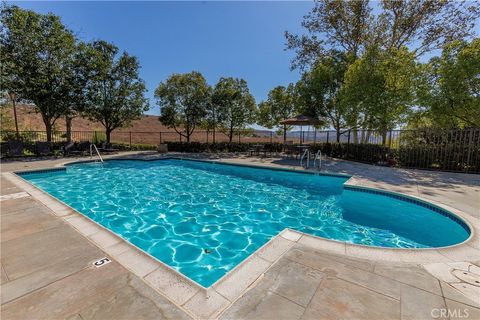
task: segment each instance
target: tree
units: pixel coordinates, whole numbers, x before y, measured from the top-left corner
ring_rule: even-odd
[[[166,81],[159,84],[155,91],[155,97],[160,108],[161,115],[159,119],[164,125],[174,129],[177,133],[186,138],[187,142],[190,142],[190,138],[195,129],[199,126],[206,114],[206,109],[210,100],[210,88],[205,79],[200,72],[193,71],[185,74],[172,74]]]
[[[423,86],[418,86],[417,90],[419,97],[418,105],[422,108],[416,113],[423,115],[424,121],[419,122],[421,123],[446,128],[480,127],[480,39],[476,38],[469,43],[464,41],[456,41],[445,46],[440,57],[434,57],[423,67]]]
[[[139,64],[137,58],[124,52],[119,57],[117,47],[104,41],[97,41],[88,44],[79,58],[85,67],[88,81],[86,81],[84,92],[86,96],[83,110],[83,114],[93,121],[98,121],[105,127],[106,139],[110,144],[112,130],[129,125],[134,120],[140,118],[143,113],[149,109],[147,101],[144,95],[146,90],[144,82],[139,76]]]
[[[303,108],[302,112],[316,118],[327,118],[331,126],[335,129],[337,142],[340,142],[340,137],[344,132],[350,121],[348,120],[353,116],[353,111],[340,101],[340,91],[344,82],[344,76],[349,64],[349,60],[346,55],[338,51],[332,51],[331,54],[320,57],[310,71],[305,72],[298,84],[298,89]]]
[[[215,143],[216,141],[216,131],[218,123],[218,109],[217,111],[218,106],[213,103],[212,104],[211,95],[211,88],[209,88],[209,97],[205,110],[205,115],[203,119],[201,121],[199,126],[201,129],[206,130],[207,136],[207,143],[210,131],[212,131],[212,142]]]
[[[276,87],[269,92],[267,100],[259,104],[258,113],[258,124],[271,129],[272,127],[283,126],[282,130],[284,143],[286,142],[287,132],[292,127],[285,124],[280,125],[281,121],[295,116],[297,110],[295,86],[290,83],[287,87],[281,86]]]
[[[479,16],[480,8],[479,2],[456,1],[418,0],[414,1],[400,0],[383,0],[374,12],[368,0],[349,1],[345,0],[316,0],[313,9],[304,18],[302,25],[306,30],[306,34],[301,36],[286,32],[287,48],[296,51],[296,56],[292,62],[292,68],[306,69],[314,64],[318,57],[332,50],[339,50],[357,57],[362,55],[368,47],[377,46],[385,50],[398,49],[407,46],[416,57],[442,47],[447,43],[457,39],[464,39],[474,35],[475,23]]]
[[[327,54],[331,50],[343,51],[353,55],[355,57],[360,54],[366,43],[370,41],[372,24],[372,15],[368,0],[347,1],[329,0],[316,0],[313,9],[304,18],[301,25],[306,29],[307,33],[301,36],[292,34],[286,31],[285,36],[287,40],[287,49],[294,50],[297,56],[292,61],[292,68],[299,68],[303,70],[307,69],[314,64],[320,56]]]
[[[250,94],[246,80],[235,78],[221,78],[214,88],[212,96],[212,103],[217,106],[219,122],[227,132],[230,141],[231,143],[235,133],[245,128],[245,126],[254,122],[256,113],[256,106],[254,97]]]
[[[8,6],[4,5],[1,14],[2,26],[0,39],[2,62],[2,90],[7,91],[14,102],[18,99],[18,94],[23,99],[31,101],[35,104],[36,110],[41,113],[46,129],[47,141],[51,141],[54,124],[59,117],[65,115],[68,95],[71,89],[70,84],[66,79],[70,77],[71,67],[75,50],[75,38],[70,30],[63,25],[59,17],[52,14],[41,15],[29,10],[23,10],[15,6]]]
[[[367,48],[365,55],[350,66],[345,75],[345,83],[340,94],[342,103],[353,110],[352,113],[363,114],[363,119],[359,124],[357,116],[350,120],[350,126],[361,127],[368,130],[374,129],[380,131],[383,143],[386,144],[386,135],[388,131],[393,129],[405,119],[408,110],[412,107],[414,100],[414,86],[417,69],[413,53],[409,52],[406,48],[386,50],[377,47]]]

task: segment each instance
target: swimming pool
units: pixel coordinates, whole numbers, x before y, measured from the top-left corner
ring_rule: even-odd
[[[363,190],[350,189],[343,186],[348,177],[342,176],[320,175],[178,159],[166,159],[154,161],[122,160],[107,161],[102,165],[98,163],[85,163],[70,165],[64,170],[28,173],[19,173],[22,177],[85,215],[203,286],[207,288],[285,228],[289,228],[321,237],[363,245],[398,248],[423,248],[447,246],[462,242],[469,237],[469,229],[462,221],[439,208],[398,196]]]

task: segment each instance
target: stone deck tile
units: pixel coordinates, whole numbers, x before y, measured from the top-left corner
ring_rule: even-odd
[[[220,319],[227,320],[248,320],[252,319],[273,320],[287,319],[292,320],[300,319],[305,309],[301,306],[273,292],[269,291],[260,290],[256,289],[251,290],[248,295],[243,296],[230,308],[220,317]]]
[[[320,285],[317,291],[303,314],[302,319],[396,319],[400,319],[400,301],[344,280],[338,279],[325,279]]]
[[[301,306],[306,307],[310,301],[320,283],[326,276],[326,274],[315,269],[303,265],[287,259],[280,259],[272,268],[267,271],[262,279],[257,285],[257,287],[273,292]]]
[[[0,238],[2,242],[18,238],[62,225],[62,221],[52,216],[46,208],[41,206],[34,206],[36,207],[31,207],[22,211],[16,211],[10,214],[3,215],[1,219],[1,227]]]
[[[433,318],[432,313],[432,309],[445,309],[446,307],[444,299],[442,296],[436,295],[420,289],[410,286],[402,285],[401,296],[401,319],[429,319]]]
[[[429,273],[422,269],[417,266],[387,265],[380,264],[375,266],[375,273],[394,280],[435,294],[441,296],[442,294],[439,281]]]
[[[130,319],[137,318],[184,319],[189,318],[165,299],[157,294],[115,261],[100,268],[91,267],[80,272],[71,275],[63,279],[4,305],[1,307],[2,319],[56,319],[72,317],[80,315],[81,319]]]
[[[92,259],[103,254],[100,250],[87,241],[70,227],[65,225],[60,226],[1,243],[2,255],[2,263],[10,281],[53,265],[60,261],[90,252]]]

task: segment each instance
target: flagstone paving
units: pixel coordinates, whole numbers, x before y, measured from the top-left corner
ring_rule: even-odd
[[[215,292],[205,299],[203,291],[192,295],[180,305],[170,301],[151,287],[143,280],[122,266],[123,261],[110,257],[112,262],[99,268],[93,267],[92,262],[108,255],[95,244],[94,234],[89,235],[90,239],[78,232],[44,205],[30,196],[0,198],[1,244],[0,272],[1,278],[1,319],[187,319],[192,317],[206,319],[212,318],[229,319],[361,319],[480,319],[480,294],[473,300],[464,295],[446,278],[442,280],[435,277],[420,264],[382,261],[374,259],[364,259],[315,248],[304,242],[282,247],[282,240],[277,244],[285,253],[242,295],[231,303],[234,288],[223,288],[224,296]],[[480,176],[382,168],[340,161],[325,161],[325,167],[332,171],[353,174],[364,185],[411,194],[444,203],[461,210],[477,219],[480,214]],[[2,163],[2,171],[8,171],[50,167],[61,164],[65,159],[43,161]],[[294,167],[297,162],[289,160],[249,158],[231,156],[223,161]],[[14,195],[25,191],[1,176],[1,195]],[[480,261],[480,255],[467,264],[467,270],[477,271]],[[123,250],[122,243],[111,243],[118,248],[119,258]],[[145,279],[155,276],[155,271],[146,270]],[[259,256],[269,261],[275,258],[260,252]]]

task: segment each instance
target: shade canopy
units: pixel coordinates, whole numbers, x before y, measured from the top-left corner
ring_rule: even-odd
[[[297,115],[297,116],[280,121],[280,124],[289,125],[307,126],[312,125],[323,125],[325,122],[319,119],[304,115]]]

